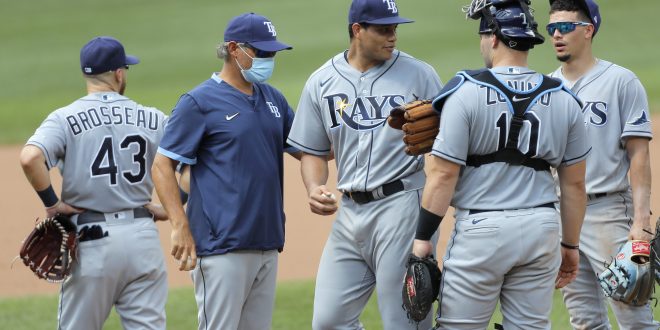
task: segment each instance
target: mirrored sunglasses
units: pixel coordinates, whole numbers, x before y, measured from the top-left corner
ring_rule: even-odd
[[[566,34],[571,32],[575,30],[577,26],[587,26],[591,25],[591,23],[581,22],[554,22],[556,23],[551,23],[546,26],[546,29],[549,35],[553,36],[556,30],[557,32],[557,30],[562,34]]]

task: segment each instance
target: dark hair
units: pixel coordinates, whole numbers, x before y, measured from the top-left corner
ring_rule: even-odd
[[[580,19],[587,22],[591,22],[591,20],[588,13],[584,11],[584,9],[580,6],[573,0],[556,0],[552,1],[549,14],[560,11],[578,12]]]
[[[349,24],[348,26],[349,38],[352,40],[354,36],[352,29],[352,25],[354,24]],[[367,29],[371,24],[367,23],[358,23],[363,29]]]

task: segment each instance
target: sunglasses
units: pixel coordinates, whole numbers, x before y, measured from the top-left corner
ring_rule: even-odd
[[[245,43],[245,45],[254,51],[256,57],[259,58],[270,58],[275,56],[276,54],[276,52],[264,51],[258,49],[254,47],[247,43]]]
[[[581,22],[554,22],[556,23],[551,23],[546,26],[547,33],[552,37],[557,30],[563,35],[571,32],[575,30],[577,26],[587,26],[592,25],[591,23]]]

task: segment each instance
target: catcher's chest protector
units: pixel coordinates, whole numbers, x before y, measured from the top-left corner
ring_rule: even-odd
[[[541,83],[529,91],[517,91],[505,85],[494,76],[490,70],[485,69],[461,71],[447,83],[434,103],[437,109],[442,107],[447,98],[457,90],[466,80],[495,90],[507,104],[512,114],[508,136],[504,148],[492,153],[483,155],[468,155],[466,165],[476,167],[495,162],[504,162],[514,165],[520,165],[529,167],[538,171],[549,170],[550,166],[545,160],[531,157],[523,153],[517,148],[520,133],[526,113],[540,98],[549,93],[563,89],[574,95],[559,81],[543,75]]]

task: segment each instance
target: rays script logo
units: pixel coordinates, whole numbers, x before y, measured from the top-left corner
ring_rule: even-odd
[[[341,93],[336,94],[327,95],[322,98],[326,101],[330,112],[331,128],[337,127],[342,123],[355,130],[370,130],[383,125],[392,108],[405,103],[403,95],[387,95],[359,97],[354,99],[349,98],[348,95]]]

